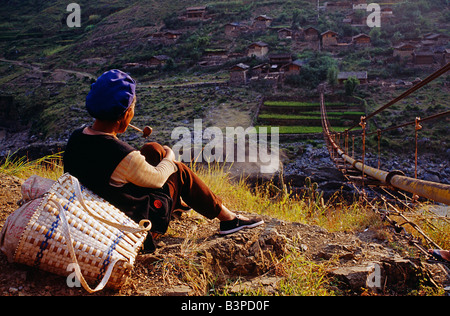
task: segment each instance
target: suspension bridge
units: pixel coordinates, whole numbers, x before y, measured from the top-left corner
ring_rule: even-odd
[[[450,114],[449,110],[424,118],[417,117],[412,121],[374,132],[368,133],[367,122],[374,117],[444,74],[450,70],[450,63],[437,71],[396,98],[392,100],[372,113],[361,117],[360,123],[353,126],[347,129],[343,132],[333,132],[332,128],[327,117],[323,89],[321,89],[320,100],[321,118],[324,136],[331,158],[336,164],[337,168],[341,170],[346,178],[351,181],[361,183],[363,188],[365,185],[389,187],[408,192],[414,195],[445,204],[450,205],[450,185],[446,184],[422,180],[417,178],[418,144],[419,131],[422,129],[422,124],[430,121],[444,118]],[[407,177],[402,171],[396,170],[385,171],[380,169],[380,163],[378,163],[378,168],[371,167],[365,163],[366,149],[366,140],[368,136],[377,134],[379,140],[382,133],[410,125],[414,125],[415,129],[415,178]],[[350,133],[352,136],[353,140],[355,136],[362,137],[362,154],[360,159],[349,154],[348,146]],[[350,132],[357,127],[361,127],[361,132],[359,136],[356,131]],[[344,148],[341,148],[341,141],[343,141]]]
[[[430,257],[422,241],[406,231],[405,226],[409,225],[422,236],[428,248],[443,249],[423,232],[421,228],[407,217],[406,209],[414,213],[413,203],[421,198],[439,205],[450,205],[450,185],[442,183],[427,181],[418,178],[418,142],[419,132],[422,128],[422,124],[433,120],[446,119],[450,114],[450,110],[438,113],[425,118],[415,117],[406,123],[373,132],[368,131],[368,121],[392,106],[430,83],[446,73],[450,70],[450,62],[419,83],[409,89],[399,96],[382,106],[374,112],[361,117],[360,122],[342,132],[334,132],[327,117],[326,105],[324,99],[324,86],[319,87],[321,118],[323,133],[331,159],[347,180],[352,184],[359,194],[361,199],[367,203],[374,211],[382,216],[383,221],[386,221],[393,226],[395,232],[408,239],[409,243],[416,247],[426,256]],[[415,136],[415,167],[414,177],[409,177],[399,170],[381,170],[379,159],[377,167],[369,166],[366,162],[367,149],[366,144],[367,137],[371,135],[378,135],[378,148],[380,152],[380,139],[382,134],[406,126],[414,126]],[[362,155],[356,158],[353,150],[349,153],[349,139],[351,135],[353,147],[355,143],[355,137],[361,137]],[[450,276],[450,266],[440,264],[443,270]],[[366,190],[371,190],[376,198],[368,198]],[[403,223],[398,223],[392,216],[400,217]],[[444,216],[439,219],[450,222],[450,218]]]

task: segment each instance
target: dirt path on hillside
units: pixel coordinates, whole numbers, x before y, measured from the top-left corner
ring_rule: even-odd
[[[358,295],[365,284],[370,265],[375,262],[382,267],[382,275],[387,274],[385,288],[377,293],[394,295],[407,292],[419,286],[420,275],[432,276],[420,261],[410,259],[403,253],[385,247],[377,232],[370,230],[358,234],[344,233],[330,233],[320,227],[288,222],[264,216],[265,224],[257,228],[243,231],[227,236],[217,235],[219,224],[217,220],[208,220],[191,211],[172,221],[168,233],[158,241],[158,249],[154,254],[138,255],[134,269],[121,291],[105,290],[92,295],[149,295],[154,296],[177,295],[209,295],[212,280],[216,289],[226,286],[229,294],[251,290],[269,294],[276,294],[279,290],[280,280],[290,277],[279,264],[290,250],[300,251],[307,259],[326,265],[330,277],[336,278],[336,290],[342,294]],[[41,271],[36,271],[28,267],[8,262],[4,254],[0,252],[0,295],[47,296],[89,295],[83,288],[71,288],[66,285],[66,278]],[[20,188],[23,180],[0,174],[0,230],[9,215],[17,208],[16,202],[21,199]],[[400,240],[393,240],[399,246]],[[434,276],[439,278],[438,271]]]
[[[32,70],[34,72],[45,72],[41,68],[43,65],[35,63],[28,63],[20,61],[10,60],[0,58],[0,62],[4,62],[9,63],[25,68]],[[62,72],[68,74],[74,74],[82,78],[86,77],[90,79],[96,80],[97,78],[95,75],[85,72],[78,71],[65,69],[56,69],[51,72]]]

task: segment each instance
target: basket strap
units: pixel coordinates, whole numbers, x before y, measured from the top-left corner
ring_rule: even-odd
[[[81,188],[78,179],[72,176],[71,177],[74,191],[78,200],[82,206],[86,211],[91,216],[99,221],[123,231],[134,233],[146,232],[150,231],[151,227],[151,222],[146,219],[139,221],[139,228],[124,225],[114,222],[105,219],[97,215],[93,212],[90,209],[85,203],[81,192]]]
[[[115,258],[109,265],[106,271],[104,276],[96,288],[92,289],[86,281],[82,273],[75,253],[68,223],[67,219],[65,215],[65,211],[61,204],[55,200],[49,199],[48,202],[52,203],[58,208],[60,217],[61,219],[62,229],[68,249],[71,258],[74,265],[75,271],[77,277],[84,289],[90,293],[93,293],[101,290],[105,287],[108,282],[111,275],[114,267],[119,261],[123,261],[127,262],[127,260],[119,258]]]

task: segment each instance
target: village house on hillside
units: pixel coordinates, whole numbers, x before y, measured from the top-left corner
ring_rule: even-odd
[[[365,34],[360,34],[353,37],[352,38],[352,44],[358,47],[367,47],[371,46],[371,37]]]
[[[279,86],[281,86],[286,78],[291,75],[297,75],[301,73],[301,68],[305,65],[306,61],[298,60],[292,61],[292,55],[287,53],[283,54],[273,54],[269,56],[269,62],[260,64],[251,68],[247,65],[240,63],[230,68],[230,85],[238,86],[246,84],[249,82],[262,81],[276,89]]]
[[[415,45],[407,43],[403,43],[394,47],[393,57],[394,56],[395,57],[399,56],[401,59],[405,59],[411,61],[412,61],[414,50],[415,52],[416,47]]]
[[[233,86],[239,86],[244,85],[247,83],[248,79],[248,72],[250,67],[249,66],[242,63],[240,63],[230,68],[230,77],[229,84]]]
[[[266,15],[260,15],[254,19],[253,24],[252,26],[254,30],[264,30],[268,28],[271,24],[273,20],[273,18]]]
[[[278,39],[282,40],[285,39],[292,39],[293,37],[293,31],[291,29],[283,28],[277,31],[278,37]]]
[[[422,40],[420,43],[420,49],[423,51],[432,51],[435,46],[436,46],[436,42],[431,40]]]
[[[169,31],[155,33],[150,36],[149,41],[153,44],[171,45],[177,43],[180,38],[182,34],[181,32],[168,30]]]
[[[207,7],[205,6],[199,6],[195,7],[190,7],[186,8],[186,19],[189,20],[202,20],[206,19],[207,9]]]
[[[200,66],[215,66],[224,64],[228,59],[229,58],[228,53],[226,49],[222,49],[218,48],[220,49],[206,49],[204,52],[200,62],[199,63]]]
[[[304,30],[304,36],[306,41],[315,41],[319,40],[319,34],[320,34],[318,30],[313,27],[309,27]]]
[[[327,48],[325,47],[336,46],[338,42],[337,43],[338,37],[338,33],[334,32],[334,31],[329,30],[325,32],[324,32],[320,35],[321,37],[322,43],[322,47]]]
[[[428,41],[432,43],[437,46],[443,46],[447,45],[450,37],[444,34],[430,33],[432,34],[426,34],[424,37],[424,41]]]
[[[285,76],[296,75],[300,74],[301,70],[301,69],[305,63],[305,62],[299,59],[284,65],[281,67],[281,71],[283,72]]]
[[[368,82],[368,75],[367,71],[362,71],[360,72],[340,72],[337,77],[339,85],[340,84],[344,84],[346,80],[347,80],[351,77],[353,77],[357,78],[360,82],[360,84],[367,84]]]
[[[146,63],[147,66],[152,67],[164,66],[170,58],[169,56],[165,55],[155,55],[157,56],[152,56]]]
[[[254,56],[259,58],[267,55],[269,51],[269,47],[267,43],[261,42],[255,42],[248,46],[247,51],[247,56],[250,57]]]
[[[366,15],[364,11],[359,10],[357,11],[353,11],[347,14],[346,15],[342,22],[346,24],[349,24],[354,27],[366,26]]]
[[[421,51],[419,52],[415,52],[414,51],[412,60],[414,64],[420,66],[420,65],[425,66],[434,64],[435,60],[434,55],[434,53],[430,51]]]
[[[269,55],[269,62],[270,64],[281,65],[287,64],[292,62],[292,55],[289,53],[283,53],[279,54],[273,54]]]
[[[231,37],[231,38],[240,36],[242,34],[248,32],[249,28],[248,26],[242,24],[237,22],[232,22],[234,23],[229,23],[225,24],[224,28],[225,30],[225,34],[227,37]]]

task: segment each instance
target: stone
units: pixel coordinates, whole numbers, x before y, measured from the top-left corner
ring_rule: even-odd
[[[362,289],[367,287],[367,282],[369,275],[372,271],[370,264],[359,265],[346,267],[341,267],[334,269],[330,271],[331,275],[335,277],[339,280],[347,284],[349,288],[355,291],[358,291]]]
[[[190,296],[194,294],[194,292],[189,286],[185,285],[176,285],[178,286],[173,286],[165,290],[164,295],[169,296]]]

